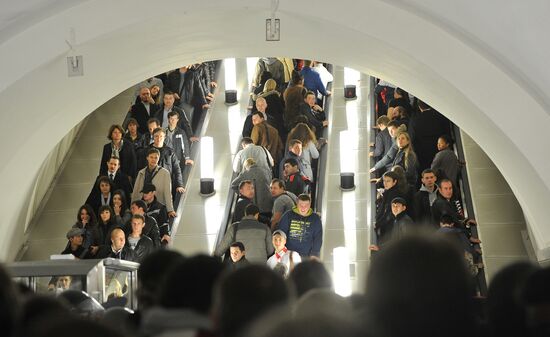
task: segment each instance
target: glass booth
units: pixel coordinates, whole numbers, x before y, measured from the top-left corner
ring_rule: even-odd
[[[36,294],[58,294],[68,289],[84,291],[101,303],[113,301],[133,310],[137,309],[137,300],[136,296],[138,263],[110,258],[100,260],[63,260],[29,261],[16,262],[8,265],[8,269],[15,282],[21,283],[32,289]]]

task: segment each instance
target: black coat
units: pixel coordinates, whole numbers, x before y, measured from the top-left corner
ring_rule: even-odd
[[[155,113],[160,107],[156,104],[150,104],[150,108],[148,113],[144,105],[142,103],[139,96],[138,96],[135,102],[132,106],[130,110],[130,117],[135,118],[139,126],[138,131],[143,134],[148,133],[148,129],[147,122],[152,116],[153,118]]]
[[[415,151],[418,155],[419,169],[421,171],[430,167],[434,157],[437,152],[437,141],[440,136],[444,134],[450,134],[450,124],[447,118],[446,118],[438,112],[432,109],[430,109],[419,113],[410,119],[408,132],[411,138]]]
[[[389,189],[384,192],[382,198],[377,200],[376,210],[375,227],[379,235],[387,230],[391,225],[393,221],[393,216],[391,208],[391,202],[394,198],[399,197],[406,197],[398,189],[397,185],[396,185]]]
[[[154,218],[159,228],[160,237],[162,238],[165,235],[170,235],[170,231],[169,220],[166,206],[158,201],[156,197],[155,197],[154,201],[147,205],[147,210],[146,214],[149,216]]]
[[[155,247],[159,247],[161,245],[160,238],[160,234],[159,227],[155,219],[149,215],[145,214],[145,224],[141,234],[148,236],[152,240]],[[123,229],[127,236],[132,232],[131,219],[125,224]]]
[[[183,109],[175,105],[174,105],[171,110],[179,113],[179,126],[183,131],[184,129],[185,134],[188,139],[193,136],[193,134],[190,123],[188,119],[186,114]],[[160,121],[161,125],[163,124],[164,120],[164,106],[163,103],[155,113],[155,118],[156,118]]]
[[[136,259],[135,261],[141,263],[145,257],[151,253],[155,250],[155,247],[152,240],[147,236],[146,235],[142,235],[136,246],[133,250]]]
[[[120,166],[119,171],[121,171],[125,174],[130,177],[135,178],[137,172],[137,168],[136,153],[133,145],[131,142],[123,140],[123,144],[121,149],[119,152]],[[112,143],[110,142],[104,145],[101,157],[99,175],[107,175],[107,167],[106,163],[108,162],[112,155]]]
[[[232,223],[236,222],[241,221],[243,216],[244,216],[246,206],[253,203],[252,200],[249,199],[241,195],[238,195],[238,200],[235,206],[232,218]]]
[[[111,233],[113,229],[118,228],[122,228],[114,221],[109,222],[111,223],[105,224],[99,223],[97,226],[99,237],[100,245],[110,245],[111,243]]]
[[[117,253],[113,252],[111,244],[101,246],[100,247],[95,257],[95,258],[99,259],[110,258],[120,259],[135,262],[137,262],[137,257],[134,251],[126,245],[121,251]]]

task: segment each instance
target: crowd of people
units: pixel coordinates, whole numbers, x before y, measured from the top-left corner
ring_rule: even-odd
[[[320,216],[312,209],[312,199],[316,178],[315,161],[319,156],[319,150],[327,141],[321,137],[328,124],[322,98],[331,94],[326,88],[333,78],[322,63],[308,60],[296,60],[281,58],[259,58],[251,94],[252,103],[243,128],[241,144],[242,148],[235,156],[233,166],[236,176],[230,185],[238,194],[231,221],[222,239],[214,251],[215,256],[224,257],[233,268],[237,269],[250,263],[266,264],[286,276],[302,260],[319,259],[322,242],[322,226]]]
[[[215,76],[216,62],[206,62],[183,67],[139,83],[134,104],[130,108],[123,123],[111,125],[107,133],[108,143],[103,147],[98,176],[86,201],[78,210],[75,223],[66,234],[68,242],[61,254],[71,254],[80,259],[113,257],[138,262],[158,248],[171,242],[171,219],[175,218],[178,201],[185,188],[185,167],[194,164],[190,152],[192,144],[197,141],[197,124],[204,110],[209,108],[216,87]]]
[[[382,250],[390,242],[399,238],[408,232],[421,231],[430,235],[434,232],[438,234],[450,237],[462,248],[465,259],[468,263],[472,276],[476,277],[482,267],[480,241],[472,227],[476,225],[476,221],[466,216],[459,187],[459,173],[462,164],[453,150],[453,140],[451,136],[451,123],[444,116],[424,102],[412,97],[404,90],[381,80],[374,91],[377,97],[377,117],[376,121],[377,131],[375,142],[371,145],[375,148],[369,153],[376,163],[369,171],[377,177],[372,179],[378,188],[375,224],[376,242],[370,248],[375,252]]]
[[[473,296],[474,289],[460,249],[445,237],[418,235],[409,235],[389,243],[372,262],[364,291],[343,298],[334,292],[331,276],[321,262],[309,259],[297,264],[285,278],[279,268],[270,269],[277,262],[270,259],[268,265],[243,263],[235,268],[226,266],[215,257],[205,255],[185,256],[170,250],[157,250],[144,257],[137,274],[139,287],[137,293],[138,307],[135,311],[123,308],[104,308],[84,293],[67,289],[56,297],[37,294],[25,286],[14,283],[5,269],[0,265],[0,321],[3,335],[9,337],[54,337],[77,334],[82,337],[93,336],[218,336],[222,337],[255,336],[319,336],[323,335],[389,337],[455,337],[548,336],[550,321],[548,313],[550,269],[538,267],[527,262],[518,262],[503,269],[493,279],[486,299]],[[231,255],[238,259],[244,249],[241,243],[231,244]],[[284,232],[278,230],[273,235],[275,249],[281,246]],[[59,283],[70,284],[70,278],[59,277]],[[300,257],[296,255],[287,257],[291,261]]]

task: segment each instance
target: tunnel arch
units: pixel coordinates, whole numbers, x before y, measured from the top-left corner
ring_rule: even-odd
[[[550,226],[546,226],[546,206],[550,200],[550,161],[544,159],[545,148],[540,139],[550,122],[544,97],[536,94],[544,89],[506,67],[499,55],[480,49],[479,41],[470,41],[461,34],[450,20],[434,21],[412,10],[400,1],[339,1],[312,8],[303,0],[281,5],[277,14],[282,24],[281,42],[265,42],[265,18],[270,16],[269,5],[252,1],[212,1],[205,3],[186,1],[166,1],[159,4],[142,0],[113,2],[102,0],[89,0],[59,11],[40,21],[22,29],[0,43],[0,68],[4,75],[0,87],[0,102],[6,122],[0,126],[4,164],[0,170],[2,187],[11,192],[0,206],[4,218],[0,226],[5,235],[0,238],[0,257],[9,260],[21,244],[22,221],[33,180],[46,155],[66,133],[89,113],[118,93],[143,79],[176,67],[205,59],[273,55],[302,56],[350,67],[398,84],[442,112],[472,137],[497,165],[521,204],[532,234],[538,259],[543,260],[550,256]],[[71,53],[84,56],[84,77],[67,79],[65,57]],[[64,42],[71,28],[76,32],[76,43],[72,52]],[[21,125],[33,133],[23,132],[12,125]],[[537,123],[518,123],[519,118]]]

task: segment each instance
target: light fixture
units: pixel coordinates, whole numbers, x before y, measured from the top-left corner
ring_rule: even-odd
[[[213,147],[213,137],[202,137],[200,141],[201,150],[200,151],[200,166],[201,170],[200,187],[200,195],[205,196],[210,196],[215,194],[214,183],[214,170]]]
[[[232,105],[238,102],[237,98],[236,81],[236,63],[235,58],[224,59],[225,81],[225,103],[228,105]]]
[[[354,178],[355,158],[351,144],[352,144],[353,139],[351,132],[348,130],[344,130],[340,132],[340,186],[341,190],[346,191],[350,191],[355,189]]]
[[[360,73],[357,71],[353,69],[345,67],[344,70],[344,96],[346,100],[356,99],[357,97],[356,91],[357,85],[360,79]]]
[[[352,292],[351,285],[350,269],[350,265],[348,251],[346,247],[337,247],[333,249],[333,260],[334,266],[333,275],[334,287],[335,293],[343,297],[350,296]]]

